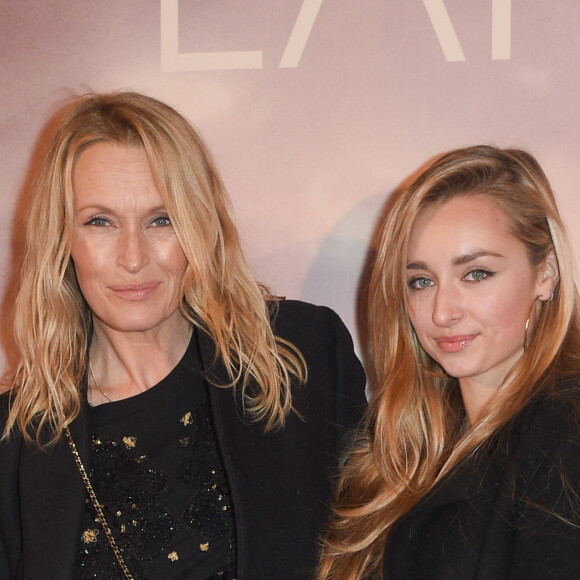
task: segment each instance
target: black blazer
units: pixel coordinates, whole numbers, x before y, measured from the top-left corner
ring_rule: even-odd
[[[283,301],[274,325],[276,334],[291,341],[302,351],[308,364],[309,374],[307,385],[294,388],[294,405],[300,415],[290,414],[284,429],[264,434],[264,424],[256,424],[244,417],[231,389],[210,388],[210,402],[216,428],[216,434],[232,496],[236,529],[239,580],[295,580],[311,578],[317,552],[317,540],[327,520],[332,492],[331,476],[347,430],[358,423],[365,406],[363,370],[354,353],[350,335],[336,314],[328,309],[294,301]],[[25,444],[16,434],[8,443],[0,445],[0,579],[53,580],[73,580],[81,534],[81,519],[86,493],[67,443],[63,440],[45,452]],[[210,338],[199,332],[200,358],[207,373],[218,379],[225,373],[221,365],[214,365],[214,345]],[[80,416],[70,427],[85,464],[89,461],[89,437],[83,420]],[[7,400],[4,396],[2,407],[6,413]]]
[[[486,580],[576,580],[580,578],[580,423],[578,419],[578,384],[561,386],[562,395],[556,397],[543,395],[529,405],[474,458],[462,462],[418,504],[395,524],[387,540],[384,564],[384,580],[465,580],[469,579]]]

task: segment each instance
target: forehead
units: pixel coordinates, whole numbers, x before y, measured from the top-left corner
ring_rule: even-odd
[[[417,252],[443,252],[448,251],[456,254],[477,250],[496,250],[506,246],[518,246],[523,249],[523,243],[513,235],[509,218],[503,209],[494,201],[485,195],[473,194],[454,197],[449,200],[432,205],[420,211],[411,230],[408,249],[409,258],[413,260],[413,254]]]
[[[79,198],[96,197],[105,198],[109,196],[121,197],[129,195],[140,197],[161,197],[154,180],[144,148],[136,146],[127,146],[102,142],[91,145],[81,152],[75,160],[72,176],[73,196],[77,202]]]
[[[81,150],[76,156],[73,166],[73,179],[87,172],[91,172],[96,170],[100,172],[104,169],[114,172],[119,172],[122,170],[131,171],[150,172],[147,156],[143,147],[138,145],[132,146],[115,143],[101,142],[97,142]]]

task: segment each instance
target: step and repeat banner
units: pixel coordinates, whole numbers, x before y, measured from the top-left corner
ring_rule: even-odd
[[[376,221],[388,197],[431,157],[449,148],[479,143],[525,147],[539,159],[551,181],[580,257],[580,112],[580,2],[571,0],[0,0],[0,196],[3,218],[0,222],[1,372],[9,374],[15,358],[10,336],[10,310],[22,249],[23,223],[30,180],[51,133],[50,119],[73,94],[130,88],[157,97],[177,108],[196,125],[212,149],[230,194],[246,252],[257,277],[279,294],[330,306],[339,312],[358,341],[357,306],[365,289],[363,271]]]

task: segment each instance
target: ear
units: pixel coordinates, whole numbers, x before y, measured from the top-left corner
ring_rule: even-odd
[[[545,259],[538,267],[537,285],[538,297],[541,301],[546,301],[551,299],[559,281],[559,268],[557,258],[553,249],[551,249],[548,253]]]

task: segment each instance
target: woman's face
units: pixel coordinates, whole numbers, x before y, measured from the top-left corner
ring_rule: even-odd
[[[484,388],[489,394],[500,385],[507,373],[523,353],[526,323],[529,317],[532,326],[538,297],[547,298],[551,292],[539,284],[543,268],[532,266],[523,243],[509,232],[507,216],[500,208],[483,195],[464,195],[426,209],[418,216],[410,236],[406,269],[409,316],[419,341],[427,353],[439,363],[448,374],[459,379],[462,390]]]
[[[178,308],[180,301],[181,281],[187,266],[187,261],[168,216],[161,196],[154,183],[144,149],[99,143],[89,147],[78,156],[73,173],[74,211],[74,229],[71,252],[80,288],[93,314],[95,325],[102,325],[108,329],[126,333],[145,332],[169,329],[183,320]]]

